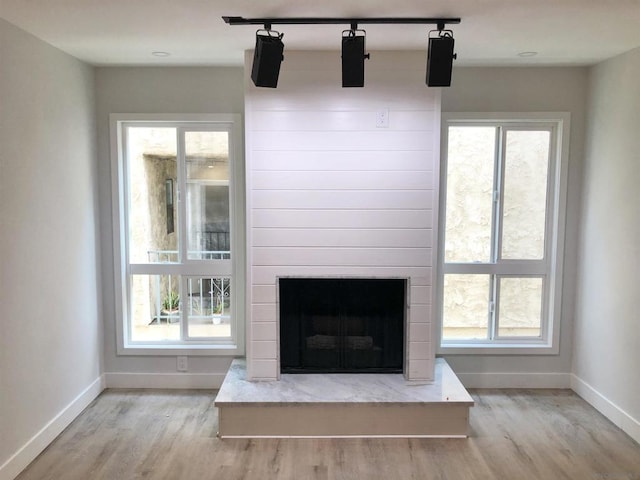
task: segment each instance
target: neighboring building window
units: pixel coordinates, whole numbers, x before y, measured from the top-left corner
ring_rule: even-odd
[[[243,270],[243,248],[235,248],[238,233],[242,230],[242,208],[237,204],[242,192],[238,192],[239,152],[238,118],[231,116],[216,116],[200,121],[163,121],[137,120],[128,116],[112,116],[112,126],[117,132],[117,202],[118,221],[115,227],[118,252],[116,277],[120,318],[119,345],[122,350],[152,350],[155,355],[158,349],[220,350],[228,354],[242,351],[242,315],[237,315],[244,302],[238,293],[241,282],[238,276]]]
[[[562,178],[563,154],[562,130],[568,128],[568,118],[544,119],[537,116],[520,120],[497,120],[446,117],[444,127],[440,245],[439,311],[441,322],[441,350],[476,348],[505,349],[527,347],[544,353],[557,348],[557,329],[559,321],[565,190],[566,179]]]

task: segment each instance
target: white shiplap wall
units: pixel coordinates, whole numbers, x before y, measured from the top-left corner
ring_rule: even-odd
[[[405,376],[410,380],[432,380],[435,348],[431,344],[436,227],[440,118],[440,91],[425,86],[425,54],[418,52],[374,52],[366,63],[365,88],[341,88],[340,52],[285,52],[278,89],[256,88],[249,79],[253,54],[248,52],[245,59],[248,256],[247,287],[247,359],[249,379],[272,380],[279,378],[278,341],[277,278],[282,276],[331,277],[406,278],[409,282]],[[389,109],[389,128],[376,128],[376,112]]]

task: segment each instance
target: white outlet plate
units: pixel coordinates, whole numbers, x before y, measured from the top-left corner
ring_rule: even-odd
[[[385,109],[381,109],[376,112],[376,128],[388,128],[389,126],[389,111],[386,107]]]
[[[177,371],[182,372],[187,372],[188,370],[188,357],[186,356],[177,356]]]

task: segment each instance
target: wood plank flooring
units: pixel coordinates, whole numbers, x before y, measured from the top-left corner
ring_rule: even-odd
[[[217,438],[217,411],[213,405],[215,391],[188,391],[106,390],[19,476],[17,480],[118,480],[141,479],[185,480],[222,479],[433,479],[462,480],[473,479],[562,480],[640,480],[640,446],[570,390],[471,390],[476,406],[471,409],[471,437],[467,439],[291,439],[221,440]]]

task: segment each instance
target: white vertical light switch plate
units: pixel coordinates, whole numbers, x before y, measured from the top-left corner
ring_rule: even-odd
[[[388,108],[384,108],[386,109],[381,109],[376,112],[376,128],[388,128],[389,126],[389,112]]]

